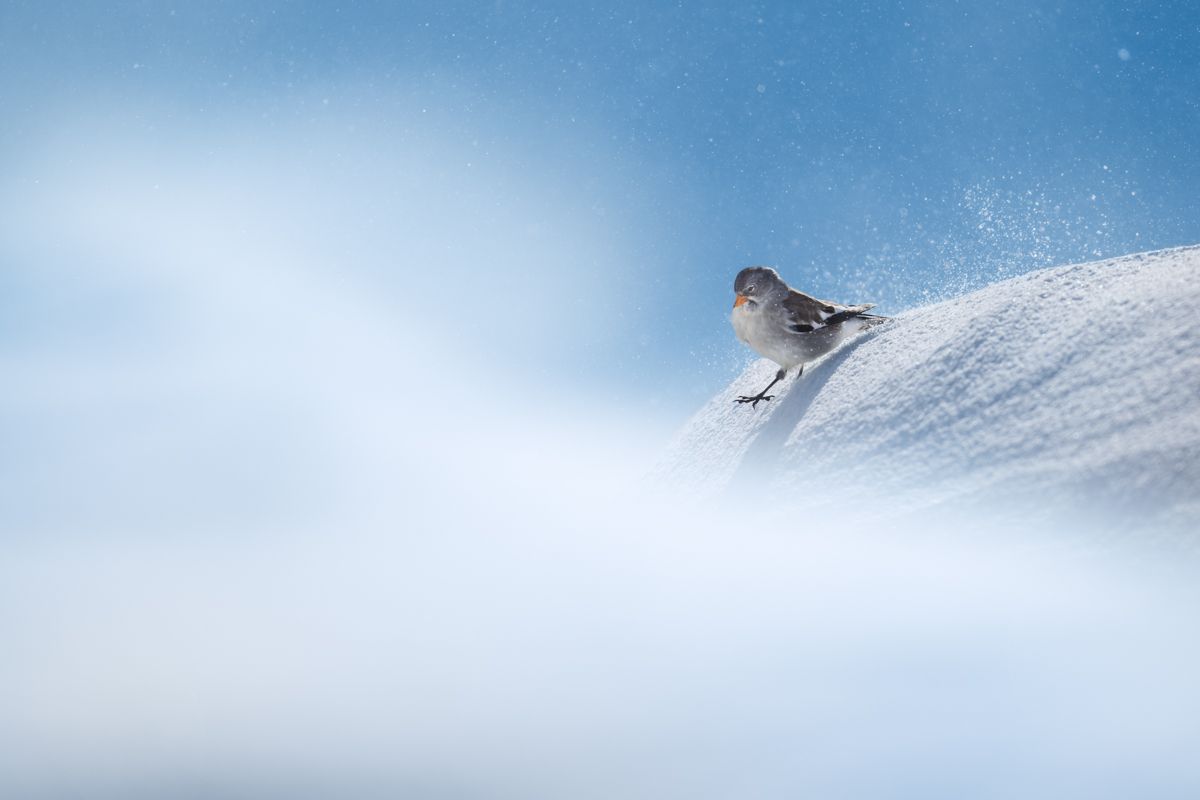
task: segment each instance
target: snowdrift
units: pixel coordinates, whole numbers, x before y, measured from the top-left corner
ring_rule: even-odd
[[[658,473],[674,484],[705,493],[743,494],[769,488],[773,499],[844,517],[986,509],[990,519],[1078,515],[1119,528],[1200,529],[1200,245],[1041,270],[951,300],[908,311],[807,368],[803,376],[781,388],[775,400],[755,410],[732,401],[769,383],[776,366],[763,359],[751,365],[687,423],[670,447]]]

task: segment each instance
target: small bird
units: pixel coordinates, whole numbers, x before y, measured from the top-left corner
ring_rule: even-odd
[[[883,322],[889,318],[865,313],[875,304],[848,306],[819,300],[790,288],[773,268],[755,265],[741,270],[734,281],[735,298],[731,319],[736,336],[760,354],[781,366],[773,381],[759,394],[752,396],[738,396],[736,403],[749,403],[755,408],[758,402],[774,399],[766,393],[796,365],[800,367],[797,377],[803,373],[804,364],[828,353],[856,332]]]

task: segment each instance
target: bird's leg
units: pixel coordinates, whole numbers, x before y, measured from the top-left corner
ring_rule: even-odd
[[[781,368],[776,374],[774,380],[763,390],[757,396],[740,396],[736,398],[735,402],[740,403],[751,403],[754,408],[759,401],[770,401],[774,396],[766,394],[772,387],[786,375],[786,368]]]

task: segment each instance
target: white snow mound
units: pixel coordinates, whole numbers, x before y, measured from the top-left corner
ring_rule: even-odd
[[[1085,513],[1111,524],[1200,529],[1200,245],[1036,271],[955,299],[908,311],[807,368],[802,378],[777,387],[777,398],[755,409],[732,402],[737,395],[755,393],[768,383],[777,366],[766,360],[756,362],[693,417],[675,439],[658,471],[661,477],[708,495],[724,492],[740,497],[769,487],[772,499],[788,499],[809,509],[828,504],[842,514],[974,508],[983,500],[991,514]]]

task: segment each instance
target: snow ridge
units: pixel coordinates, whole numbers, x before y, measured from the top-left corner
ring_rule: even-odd
[[[1117,526],[1200,529],[1200,245],[1036,271],[951,300],[908,311],[815,364],[758,411],[732,403],[735,396],[766,386],[776,365],[760,359],[702,408],[675,438],[657,472],[673,484],[707,494],[764,486],[806,508],[908,511],[986,506],[993,512],[1022,515],[1067,511],[1093,515]]]

